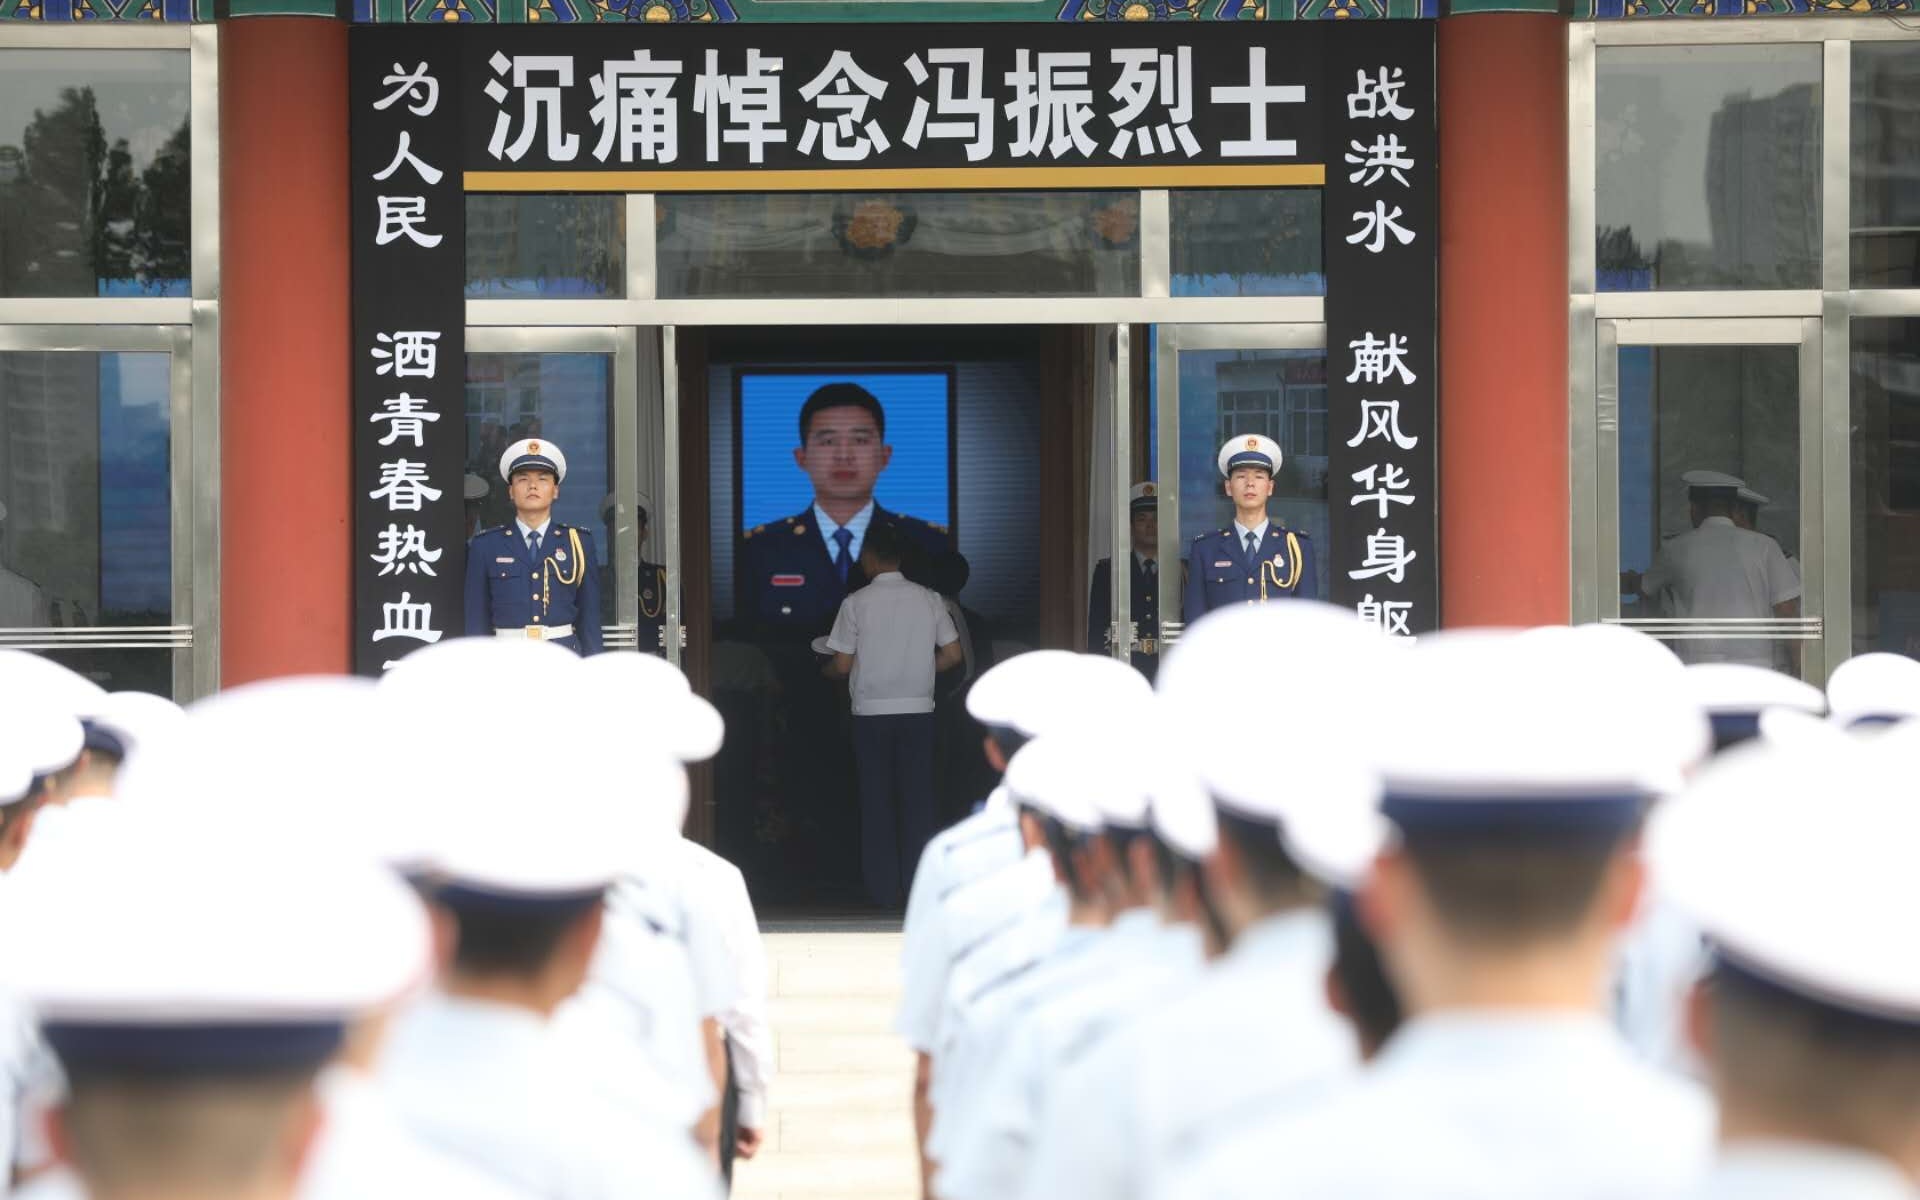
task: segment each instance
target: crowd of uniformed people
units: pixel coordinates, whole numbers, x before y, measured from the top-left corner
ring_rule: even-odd
[[[1617,626],[1439,633],[1407,644],[1304,599],[1211,612],[1170,649],[1154,681],[1114,658],[1043,649],[982,674],[967,696],[1001,787],[927,846],[910,886],[899,1031],[919,1057],[912,1107],[933,1200],[1197,1200],[1210,1197],[1657,1200],[1662,1197],[1911,1199],[1920,1176],[1920,875],[1911,864],[1920,839],[1920,663],[1872,654],[1845,663],[1824,691],[1752,664],[1683,665],[1663,644]],[[34,1200],[716,1197],[767,1126],[765,961],[740,873],[682,836],[689,765],[716,752],[723,723],[672,665],[631,651],[578,657],[553,638],[455,639],[404,658],[381,679],[295,678],[237,687],[189,707],[102,689],[45,658],[0,650],[0,1179]],[[472,712],[483,695],[496,719],[477,737]]]

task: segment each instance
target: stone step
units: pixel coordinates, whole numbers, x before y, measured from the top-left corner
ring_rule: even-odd
[[[736,1169],[733,1196],[738,1200],[765,1200],[795,1197],[851,1196],[890,1200],[917,1200],[919,1192],[918,1169],[911,1155],[868,1157],[829,1152],[769,1155]]]
[[[898,1006],[891,998],[873,997],[828,997],[784,996],[773,998],[769,1007],[770,1025],[777,1035],[812,1035],[822,1033],[859,1033],[892,1029]]]
[[[777,1071],[781,1074],[866,1074],[911,1079],[914,1066],[913,1056],[899,1037],[889,1032],[862,1033],[807,1034],[780,1038],[776,1050]]]
[[[857,1110],[791,1111],[780,1116],[777,1129],[778,1149],[783,1156],[790,1153],[842,1153],[866,1155],[880,1154],[914,1156],[916,1152],[912,1122],[902,1092],[890,1110],[867,1112]]]

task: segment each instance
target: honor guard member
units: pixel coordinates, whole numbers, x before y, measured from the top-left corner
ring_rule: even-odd
[[[1920,768],[1920,743],[1904,730],[1877,743],[1842,739],[1819,747],[1752,747],[1720,760],[1650,821],[1647,852],[1656,881],[1704,929],[1712,954],[1711,974],[1693,994],[1689,1024],[1721,1111],[1717,1160],[1696,1196],[1704,1200],[1908,1200],[1920,1194],[1920,956],[1913,952],[1912,915],[1920,906],[1911,850],[1920,840],[1920,810],[1913,802],[1911,782]]]
[[[644,556],[650,532],[651,499],[643,491],[632,509],[636,528],[636,541],[641,555],[638,565],[638,600],[637,647],[642,653],[663,656],[667,653],[663,636],[666,589],[666,573],[664,565],[646,560]],[[601,501],[600,514],[611,547],[616,544],[617,522],[626,509],[611,492]],[[614,593],[614,575],[611,558],[602,572],[602,596]]]
[[[1305,534],[1271,521],[1266,510],[1283,457],[1279,445],[1264,435],[1246,435],[1230,439],[1216,456],[1225,494],[1234,505],[1235,519],[1230,527],[1194,538],[1188,559],[1183,620],[1190,625],[1212,610],[1232,605],[1298,597],[1315,598],[1319,594],[1312,545]]]
[[[1157,488],[1152,480],[1131,487],[1129,505],[1131,551],[1129,555],[1130,571],[1131,619],[1137,632],[1137,644],[1131,652],[1132,664],[1152,681],[1159,663],[1158,651]],[[1087,637],[1087,650],[1098,655],[1110,652],[1112,558],[1106,556],[1096,564],[1090,586]]]
[[[187,788],[114,809],[109,819],[76,821],[50,861],[21,877],[3,899],[9,938],[0,981],[29,1001],[65,1078],[65,1095],[50,1111],[47,1130],[65,1166],[28,1186],[24,1196],[91,1198],[190,1196],[202,1200],[288,1200],[300,1194],[326,1125],[317,1077],[345,1044],[350,1024],[417,980],[432,939],[421,904],[403,883],[373,863],[277,834],[266,820],[248,819],[232,797],[199,797]],[[402,1178],[357,1193],[364,1198],[423,1195]]]
[[[485,530],[469,542],[465,586],[466,631],[469,636],[495,636],[551,641],[578,653],[597,654],[602,648],[601,608],[598,573],[591,532],[553,520],[551,511],[566,473],[566,457],[552,442],[530,438],[510,445],[498,464],[517,514],[514,523]]]
[[[1360,887],[1357,902],[1407,1013],[1406,1021],[1352,1086],[1305,1109],[1247,1118],[1180,1169],[1167,1197],[1267,1196],[1279,1171],[1288,1196],[1308,1200],[1559,1197],[1563,1200],[1640,1200],[1687,1195],[1708,1165],[1713,1129],[1713,1106],[1699,1088],[1641,1063],[1600,1013],[1618,938],[1644,894],[1638,832],[1647,806],[1676,788],[1686,761],[1679,750],[1704,738],[1703,720],[1674,688],[1647,691],[1640,671],[1564,651],[1565,644],[1509,633],[1442,633],[1405,653],[1365,741],[1381,776],[1382,811],[1396,831]],[[1695,736],[1675,737],[1691,720]]]

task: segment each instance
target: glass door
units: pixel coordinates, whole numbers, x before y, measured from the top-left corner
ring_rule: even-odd
[[[68,327],[0,326],[0,646],[45,653],[110,690],[140,690],[187,701],[210,689],[218,647],[208,638],[196,647],[196,576],[212,576],[212,561],[196,559],[189,372],[192,339],[188,328],[165,326]],[[199,595],[209,598],[214,580],[203,578]]]
[[[1262,433],[1279,444],[1283,456],[1268,509],[1269,519],[1327,545],[1328,514],[1325,326],[1302,325],[1159,325],[1154,339],[1159,560],[1166,565],[1158,616],[1160,641],[1175,641],[1184,625],[1185,559],[1195,537],[1229,526],[1235,513],[1217,466],[1218,449],[1230,438]],[[1321,562],[1317,572],[1318,599],[1326,599],[1330,564]]]
[[[1820,401],[1820,322],[1813,318],[1602,320],[1597,325],[1597,516],[1592,567],[1596,619],[1628,625],[1660,637],[1688,662],[1737,662],[1768,667],[1819,682],[1825,679],[1823,513]]]

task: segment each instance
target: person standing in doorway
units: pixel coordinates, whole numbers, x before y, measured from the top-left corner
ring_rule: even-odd
[[[854,752],[861,814],[861,864],[868,899],[888,908],[903,904],[915,864],[934,831],[933,757],[935,736],[934,687],[936,673],[960,664],[964,653],[942,598],[930,589],[908,581],[900,571],[909,546],[905,534],[890,524],[874,524],[867,529],[861,563],[870,583],[844,600],[824,645],[834,656],[825,669],[830,678],[851,677]]]
[[[1152,480],[1131,487],[1129,509],[1131,551],[1130,556],[1131,620],[1138,634],[1131,656],[1132,665],[1150,680],[1155,678],[1159,661],[1157,650],[1158,545],[1157,488]],[[1087,648],[1089,653],[1106,654],[1110,652],[1112,558],[1102,558],[1095,566],[1089,590]]]
[[[566,472],[566,456],[551,442],[528,438],[511,445],[500,458],[500,476],[507,482],[517,518],[510,524],[486,529],[469,542],[465,582],[466,633],[551,641],[582,654],[598,654],[602,648],[599,582],[590,530],[554,521],[551,512]]]
[[[1313,549],[1305,534],[1270,520],[1266,509],[1274,491],[1276,474],[1282,462],[1282,450],[1271,438],[1255,434],[1230,438],[1218,453],[1217,464],[1224,481],[1224,492],[1236,508],[1233,526],[1194,538],[1189,558],[1183,618],[1189,625],[1212,610],[1231,605],[1318,595]]]

